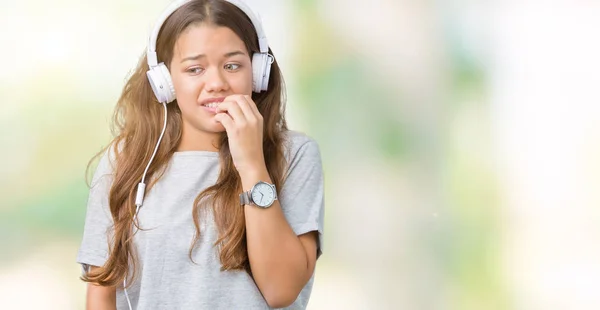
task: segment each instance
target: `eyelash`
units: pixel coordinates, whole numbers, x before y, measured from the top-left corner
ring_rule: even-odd
[[[239,64],[226,64],[225,66],[226,70],[231,71],[236,71],[241,68],[241,65]],[[204,69],[200,67],[194,67],[187,70],[185,71],[187,72],[196,75],[200,74]],[[235,66],[235,68],[233,69],[228,69],[226,68],[230,66]],[[197,69],[201,70],[200,72],[196,72]]]
[[[186,71],[186,72],[197,75],[198,74],[200,74],[200,72],[196,73],[195,70],[198,69],[203,71],[205,69],[198,67],[193,67],[195,68],[191,68],[187,70]]]
[[[232,66],[238,66],[234,69],[230,69],[231,71],[235,71],[239,69],[241,66],[240,64],[229,64],[225,65],[225,67]]]

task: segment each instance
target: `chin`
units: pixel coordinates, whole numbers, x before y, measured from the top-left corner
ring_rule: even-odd
[[[213,119],[195,119],[187,121],[184,118],[184,123],[187,123],[187,127],[193,130],[193,131],[209,133],[218,134],[226,131],[224,127],[221,123],[217,122]]]
[[[210,124],[203,124],[199,127],[202,128],[206,131],[214,133],[221,133],[226,131],[223,125],[219,123],[215,122],[211,122]]]

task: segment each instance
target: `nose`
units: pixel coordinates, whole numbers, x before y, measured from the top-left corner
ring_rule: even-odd
[[[208,92],[222,92],[227,90],[228,85],[222,71],[217,68],[207,70],[205,74],[206,79],[205,82],[205,90]]]

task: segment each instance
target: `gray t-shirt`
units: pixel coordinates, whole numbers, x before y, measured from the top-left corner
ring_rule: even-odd
[[[214,244],[217,239],[217,231],[211,214],[201,217],[201,237],[193,256],[195,264],[190,261],[188,253],[195,231],[191,214],[194,200],[199,193],[216,182],[220,168],[218,153],[202,151],[175,152],[168,164],[164,175],[146,195],[138,216],[141,227],[146,230],[136,232],[134,242],[139,260],[138,268],[139,274],[132,286],[127,290],[133,309],[270,309],[253,280],[245,271],[220,271],[221,264]],[[324,220],[323,174],[319,149],[317,143],[309,137],[299,132],[289,131],[285,134],[286,141],[285,152],[288,163],[287,177],[279,193],[279,201],[288,222],[297,235],[318,230],[319,256],[322,250],[322,239]],[[108,257],[108,234],[112,233],[112,219],[108,204],[108,195],[112,180],[113,160],[108,151],[101,159],[93,178],[88,200],[84,232],[76,260],[86,269],[90,266],[103,266]],[[307,306],[314,279],[314,273],[295,301],[288,309],[303,309]],[[123,289],[117,289],[117,309],[128,309]]]

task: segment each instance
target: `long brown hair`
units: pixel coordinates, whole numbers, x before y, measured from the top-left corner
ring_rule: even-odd
[[[91,162],[110,147],[116,160],[109,196],[110,211],[112,215],[113,226],[109,257],[104,265],[82,276],[82,280],[105,286],[114,286],[120,284],[132,268],[131,277],[136,277],[137,261],[132,241],[132,224],[134,220],[136,188],[141,179],[146,164],[150,159],[163,126],[163,107],[156,100],[146,76],[147,62],[145,53],[126,83],[116,106],[113,118],[113,132],[114,138],[106,148],[92,158]],[[244,211],[239,204],[239,195],[242,189],[240,178],[233,164],[226,133],[222,133],[218,146],[221,169],[217,182],[200,193],[195,199],[192,214],[196,232],[189,251],[190,260],[200,236],[200,211],[208,207],[212,211],[219,236],[216,244],[223,270],[250,270],[247,249]],[[243,41],[249,53],[259,52],[257,34],[250,20],[239,8],[224,0],[195,0],[184,5],[172,14],[162,26],[157,39],[157,57],[169,67],[173,56],[174,46],[181,33],[191,26],[203,23],[230,28]],[[284,118],[285,110],[284,83],[276,60],[271,67],[268,91],[251,95],[264,119],[263,149],[268,173],[278,189],[282,187],[285,164],[283,149],[283,131],[288,129]],[[167,128],[156,155],[147,172],[148,192],[162,175],[164,168],[176,150],[182,136],[182,117],[178,106],[175,102],[168,105]]]

